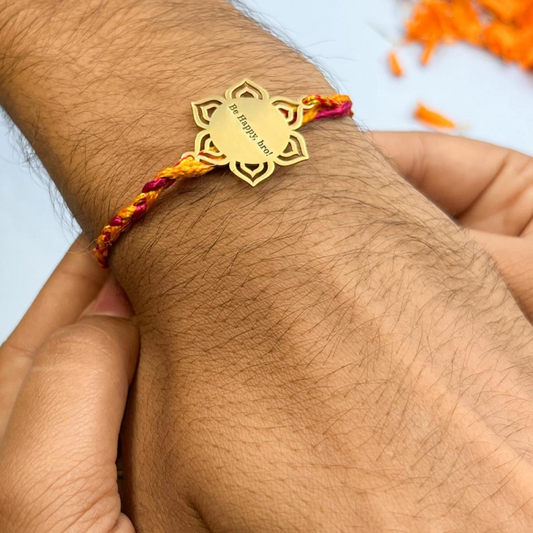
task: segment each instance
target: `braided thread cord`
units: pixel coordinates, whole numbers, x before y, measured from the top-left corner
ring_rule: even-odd
[[[102,230],[96,241],[94,252],[96,258],[102,267],[107,268],[111,248],[119,238],[132,224],[141,219],[156,202],[162,193],[176,183],[191,178],[200,177],[217,167],[206,162],[196,160],[191,154],[181,158],[174,166],[163,169],[150,181],[145,184],[140,194],[135,197],[131,204],[121,209]],[[328,97],[319,95],[310,95],[303,98],[302,103],[310,108],[305,110],[302,125],[317,120],[328,118],[336,118],[344,116],[352,116],[352,103],[348,96],[336,94]]]

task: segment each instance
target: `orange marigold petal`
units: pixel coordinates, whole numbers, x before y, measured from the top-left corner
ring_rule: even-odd
[[[519,26],[524,27],[533,28],[533,0],[530,0],[529,6],[525,9],[523,13],[518,17],[516,22]]]
[[[431,127],[447,129],[456,129],[456,124],[451,120],[440,113],[434,110],[430,109],[421,103],[419,103],[415,111],[414,115],[416,119]]]
[[[483,35],[485,46],[494,54],[508,61],[516,59],[515,54],[515,50],[518,43],[518,33],[513,26],[497,21],[489,25],[485,30]]]
[[[452,5],[451,14],[450,14],[456,36],[474,44],[479,44],[481,40],[482,29],[482,25],[477,12],[474,8],[469,0],[453,0]]]
[[[427,66],[432,58],[434,54],[436,47],[436,41],[432,41],[432,42],[427,43],[422,53],[420,61],[421,61],[422,65]]]
[[[413,10],[411,18],[406,24],[408,41],[419,42],[424,45],[424,51],[421,60],[424,65],[429,62],[436,48],[439,43],[452,43],[459,39],[465,40],[475,44],[481,43],[482,25],[477,12],[469,0],[422,0]]]
[[[528,69],[533,68],[533,0],[420,0],[413,9],[410,19],[406,23],[406,36],[408,41],[420,43],[423,47],[421,61],[424,65],[429,62],[437,46],[442,43],[452,43],[458,40],[466,41],[474,45],[484,47],[497,56],[507,61],[513,61]]]
[[[527,9],[531,6],[531,2],[528,0],[478,0],[480,4],[496,15],[502,22],[510,22],[515,20],[522,16]]]
[[[403,68],[400,62],[397,54],[395,51],[391,51],[389,54],[388,58],[389,62],[389,68],[392,74],[398,77],[399,77],[403,76],[404,72]]]
[[[424,0],[414,8],[411,18],[406,24],[407,34],[407,38],[412,41],[418,41],[424,43],[431,41],[436,41],[442,38],[447,34],[449,30],[447,22],[450,5],[444,0]]]

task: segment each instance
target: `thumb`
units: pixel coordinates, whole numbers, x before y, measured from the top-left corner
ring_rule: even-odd
[[[529,239],[518,237],[489,233],[477,230],[468,230],[469,235],[477,241],[494,260],[502,276],[527,317],[533,321],[533,248]]]
[[[128,388],[135,370],[139,344],[138,333],[127,298],[111,277],[93,304],[75,324],[56,331],[39,349],[33,366],[16,401],[0,451],[0,469],[2,476],[0,487],[0,519],[8,507],[11,524],[14,516],[23,518],[25,523],[38,524],[34,531],[51,531],[50,523],[61,524],[68,522],[72,531],[89,531],[98,523],[98,531],[133,532],[132,524],[121,514],[115,467],[119,432],[127,398]]]

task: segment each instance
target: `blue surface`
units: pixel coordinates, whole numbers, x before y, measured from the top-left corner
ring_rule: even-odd
[[[388,73],[386,57],[393,44],[400,42],[402,31],[402,19],[407,16],[409,3],[395,0],[327,0],[328,10],[312,9],[313,0],[244,0],[243,4],[255,12],[262,22],[293,43],[327,72],[339,89],[350,94],[355,104],[356,118],[364,127],[371,129],[422,129],[412,118],[412,111],[418,100],[447,114],[463,126],[460,134],[514,148],[533,155],[533,76],[512,65],[505,65],[485,52],[461,45],[440,49],[429,68],[421,68],[418,61],[420,50],[416,45],[401,48],[400,55],[406,70],[406,78],[395,79]],[[2,254],[0,265],[0,341],[4,340],[19,320],[76,235],[76,226],[62,206],[57,193],[47,179],[29,171],[20,147],[6,121],[0,118],[0,178]]]

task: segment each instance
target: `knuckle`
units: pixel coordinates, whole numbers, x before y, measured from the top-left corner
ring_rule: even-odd
[[[504,166],[508,172],[514,176],[518,183],[522,184],[522,186],[528,188],[525,190],[530,191],[533,184],[533,157],[524,157],[523,154],[511,151],[507,156]]]

